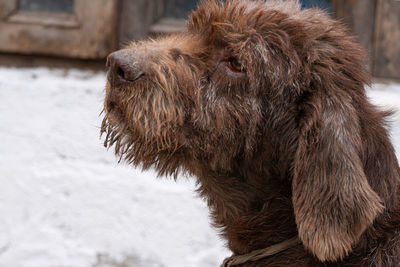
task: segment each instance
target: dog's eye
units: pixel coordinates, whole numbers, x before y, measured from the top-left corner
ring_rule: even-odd
[[[229,61],[229,66],[232,71],[237,72],[243,72],[244,70],[242,66],[239,61],[235,58],[231,58]]]

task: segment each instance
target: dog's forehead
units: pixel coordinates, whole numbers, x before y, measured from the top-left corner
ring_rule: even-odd
[[[271,0],[267,1],[255,0],[227,0],[226,2],[222,2],[215,0],[209,0],[202,3],[190,16],[188,22],[188,31],[204,33],[214,26],[221,24],[229,24],[233,26],[245,28],[246,27],[250,27],[257,28],[257,25],[264,23],[268,23],[268,13],[279,13],[283,15],[288,16],[295,14],[301,11],[301,6],[298,0]]]

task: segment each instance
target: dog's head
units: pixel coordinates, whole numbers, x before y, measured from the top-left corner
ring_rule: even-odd
[[[116,153],[130,162],[147,168],[153,166],[162,174],[176,174],[180,168],[194,172],[205,165],[211,170],[228,174],[234,164],[241,160],[249,160],[263,153],[264,146],[272,147],[274,159],[287,162],[286,169],[292,182],[293,205],[300,238],[305,246],[322,261],[334,261],[345,257],[366,228],[382,210],[379,197],[368,184],[360,157],[363,149],[361,143],[361,129],[357,107],[365,97],[363,85],[369,81],[364,65],[364,53],[345,32],[343,27],[318,10],[301,11],[297,1],[252,1],[240,0],[223,3],[211,0],[203,3],[190,17],[185,31],[175,35],[133,44],[110,55],[107,64],[109,68],[105,102],[105,116],[102,129],[106,134],[105,146],[115,145]]]

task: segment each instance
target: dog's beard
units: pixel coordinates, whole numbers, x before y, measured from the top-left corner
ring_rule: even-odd
[[[103,111],[106,115],[103,119],[101,127],[101,138],[105,135],[104,144],[105,147],[110,148],[114,145],[115,153],[120,159],[120,162],[124,158],[129,162],[134,163],[134,153],[132,153],[132,148],[138,140],[137,135],[130,133],[128,128],[126,124],[118,119],[118,124],[116,124],[116,119],[112,113],[107,113]]]
[[[171,141],[167,141],[161,137],[158,138],[145,136],[140,131],[136,130],[125,123],[120,123],[115,126],[106,113],[101,128],[101,136],[105,136],[104,141],[104,146],[108,148],[114,147],[115,153],[119,158],[119,162],[123,160],[126,163],[146,169],[153,167],[158,171],[159,175],[170,175],[176,179],[181,170],[181,165],[178,161],[178,154],[182,154],[181,151],[182,146],[179,146],[177,142],[173,143]]]
[[[131,96],[126,94],[120,96],[116,93],[111,95],[111,89],[108,84],[106,94],[105,107],[103,111],[104,116],[101,128],[101,137],[105,136],[104,142],[104,146],[108,148],[114,147],[115,153],[119,159],[136,166],[140,166],[147,169],[153,166],[162,174],[169,174],[176,176],[178,172],[177,164],[168,164],[168,158],[181,151],[183,140],[183,135],[180,129],[183,123],[183,112],[181,107],[181,103],[177,103],[163,91],[153,85],[137,89],[135,88],[128,88],[123,92],[131,92]]]

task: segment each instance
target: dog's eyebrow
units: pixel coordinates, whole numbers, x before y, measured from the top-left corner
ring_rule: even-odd
[[[178,58],[182,55],[182,51],[176,48],[172,48],[171,50],[170,48],[170,52],[169,50],[171,56],[175,61],[179,59]]]
[[[181,59],[185,60],[187,62],[191,62],[193,63],[198,57],[187,54],[180,50],[181,49],[175,48],[171,48],[169,51],[169,53],[172,58],[175,62]]]

